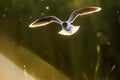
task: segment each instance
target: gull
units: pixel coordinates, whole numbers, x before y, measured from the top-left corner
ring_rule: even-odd
[[[72,35],[78,31],[80,27],[81,26],[76,26],[72,25],[72,24],[77,17],[80,16],[89,14],[100,11],[102,9],[99,7],[84,7],[86,8],[82,8],[74,10],[71,14],[67,21],[63,21],[58,18],[55,16],[46,16],[42,18],[36,20],[32,22],[29,26],[29,27],[33,28],[37,27],[44,26],[53,22],[60,24],[62,28],[58,33],[62,35],[64,35],[68,36]]]

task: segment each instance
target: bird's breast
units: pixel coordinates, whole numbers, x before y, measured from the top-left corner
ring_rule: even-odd
[[[68,31],[70,31],[72,27],[73,26],[67,26],[65,29]]]

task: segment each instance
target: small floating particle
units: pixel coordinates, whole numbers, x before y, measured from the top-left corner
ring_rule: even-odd
[[[24,68],[26,68],[26,65],[23,65]]]
[[[97,32],[96,35],[97,37],[101,37],[102,35],[102,33],[101,32]]]
[[[24,43],[23,39],[22,41],[21,39],[21,43]]]
[[[26,77],[27,72],[26,69],[26,65],[23,65],[24,69],[24,74]]]
[[[29,16],[30,20],[32,17],[33,16]]]
[[[3,18],[7,17],[6,16],[6,14],[3,14]]]
[[[118,13],[119,15],[120,11],[116,11],[117,15]]]
[[[45,9],[48,10],[51,8],[48,6],[46,6]]]
[[[41,16],[44,16],[46,14],[43,12],[42,11]]]
[[[23,18],[19,18],[20,22],[22,19]]]
[[[109,45],[111,45],[111,43],[109,42],[106,43]]]

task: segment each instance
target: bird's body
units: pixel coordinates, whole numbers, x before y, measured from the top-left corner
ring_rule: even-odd
[[[78,31],[78,30],[80,27],[81,26],[76,26],[72,25],[73,21],[80,15],[84,15],[92,13],[97,12],[101,10],[101,8],[97,7],[86,7],[88,8],[84,8],[78,9],[72,12],[72,13],[68,19],[67,21],[62,21],[58,18],[54,16],[47,16],[40,19],[38,19],[33,22],[28,26],[30,27],[34,27],[32,28],[36,27],[43,26],[53,22],[55,22],[61,25],[62,29],[62,31],[61,29],[58,33],[62,35],[68,35],[68,36],[73,34]]]

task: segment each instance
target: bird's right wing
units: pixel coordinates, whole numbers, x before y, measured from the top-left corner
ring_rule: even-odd
[[[32,28],[36,27],[43,26],[53,22],[55,22],[59,24],[62,24],[62,21],[58,18],[54,16],[48,16],[44,17],[40,19],[38,19],[32,22],[29,26],[30,27],[34,27]]]
[[[72,23],[79,15],[84,15],[96,12],[100,11],[102,9],[99,7],[87,7],[85,8],[81,8],[74,11],[73,11],[68,20],[68,21]]]

